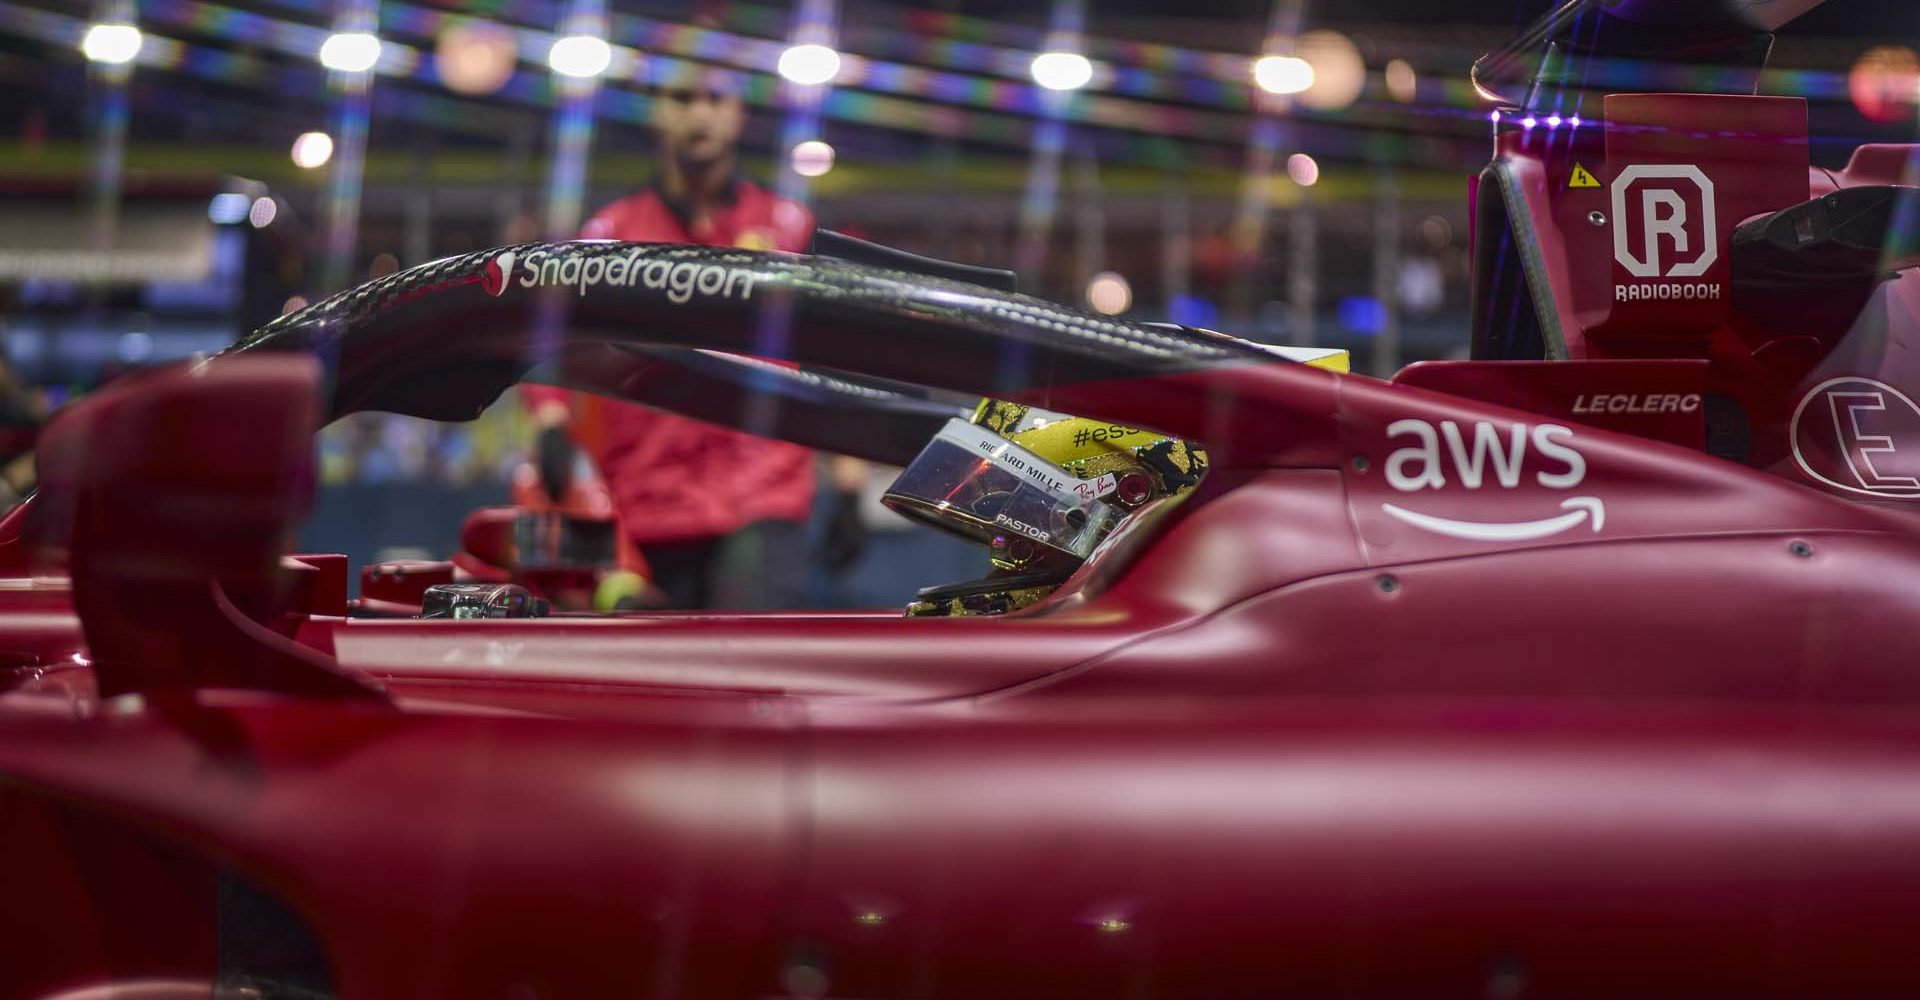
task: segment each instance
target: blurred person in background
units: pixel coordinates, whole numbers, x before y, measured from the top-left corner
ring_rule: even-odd
[[[642,407],[560,390],[527,386],[522,392],[541,429],[545,466],[557,469],[565,464],[551,453],[560,435],[581,447],[594,461],[612,497],[623,529],[645,557],[648,580],[673,608],[772,609],[803,605],[808,575],[806,526],[814,498],[814,455],[805,448]],[[658,89],[652,104],[657,173],[649,187],[606,206],[583,225],[582,238],[732,246],[762,250],[803,251],[815,227],[811,211],[739,176],[738,145],[746,116],[738,74],[710,69],[695,79]]]
[[[17,378],[9,365],[0,359],[0,510],[20,502],[36,485],[33,452],[41,425],[47,415],[44,400]]]
[[[37,479],[33,459],[33,453],[41,425],[47,417],[49,409],[45,395],[21,380],[7,359],[4,351],[0,349],[0,510],[10,509],[35,489]],[[12,294],[6,288],[0,288],[0,347],[7,346],[7,319],[15,305]]]

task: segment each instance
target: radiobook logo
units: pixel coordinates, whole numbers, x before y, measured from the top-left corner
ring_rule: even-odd
[[[1626,167],[1613,182],[1611,196],[1614,219],[1614,246],[1616,260],[1636,279],[1703,277],[1718,259],[1715,190],[1710,178],[1696,165],[1637,165]],[[1630,230],[1638,228],[1639,241],[1633,240]],[[1639,211],[1630,216],[1630,204]]]
[[[668,301],[681,305],[696,297],[750,300],[760,276],[752,271],[699,261],[646,259],[644,250],[636,249],[625,256],[603,255],[585,256],[536,250],[521,257],[515,250],[503,251],[489,260],[482,273],[483,289],[496,298],[514,283],[522,288],[559,287],[574,289],[580,297],[599,286],[640,287],[665,292]]]
[[[1723,281],[1679,280],[1704,278],[1719,258],[1714,182],[1698,166],[1637,164],[1622,170],[1611,186],[1615,261],[1634,279],[1614,286],[1614,299],[1621,302],[1724,299],[1725,289]]]

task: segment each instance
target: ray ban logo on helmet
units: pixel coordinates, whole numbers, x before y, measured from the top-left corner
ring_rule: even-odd
[[[1719,258],[1714,184],[1698,166],[1637,164],[1623,169],[1611,185],[1614,259],[1635,279],[1679,279],[1704,277]],[[1718,282],[1663,281],[1651,284],[1640,282],[1615,285],[1615,301],[1721,299],[1724,291]]]
[[[555,287],[574,289],[580,297],[596,286],[639,287],[665,292],[668,301],[681,305],[696,297],[750,300],[759,276],[751,271],[710,263],[664,259],[647,260],[638,248],[623,256],[609,254],[592,256],[536,250],[521,257],[514,251],[503,251],[489,261],[482,275],[482,287],[496,298],[514,283],[522,288]]]

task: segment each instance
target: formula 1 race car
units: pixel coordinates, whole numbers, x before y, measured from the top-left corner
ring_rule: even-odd
[[[1842,174],[1810,173],[1786,103],[1759,97],[1623,95],[1553,136],[1503,114],[1497,158],[1477,186],[1475,360],[1417,366],[1385,383],[1216,333],[1087,315],[990,286],[999,280],[836,243],[834,256],[603,242],[521,245],[420,265],[281,318],[206,363],[129,377],[62,412],[42,436],[42,491],[0,526],[0,839],[13,855],[0,910],[0,998],[902,996],[1900,996],[1920,985],[1908,942],[1920,915],[1920,442],[1909,357],[1917,286],[1899,251],[1914,190],[1893,185],[1888,165],[1911,150],[1864,149]],[[903,467],[889,502],[987,550],[984,579],[920,594],[911,613],[547,614],[521,590],[420,590],[421,618],[350,617],[344,558],[283,552],[312,489],[311,434],[322,421],[369,409],[465,420],[522,377],[603,393]],[[1669,5],[1579,0],[1531,37],[1557,68]],[[1735,4],[1689,5],[1684,38],[1754,39],[1778,24]],[[1790,325],[1775,306],[1845,296],[1856,316]],[[1580,98],[1534,79],[1525,101]],[[1480,79],[1499,93],[1505,61],[1489,59]]]

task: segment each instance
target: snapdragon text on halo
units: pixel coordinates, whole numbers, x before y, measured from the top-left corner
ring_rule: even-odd
[[[522,288],[553,287],[572,287],[583,297],[593,286],[640,287],[665,291],[669,302],[685,304],[695,296],[750,300],[759,276],[752,271],[698,261],[646,260],[638,248],[626,255],[585,256],[537,250],[521,258],[513,251],[504,251],[488,261],[482,277],[483,288],[496,298],[515,282]]]

